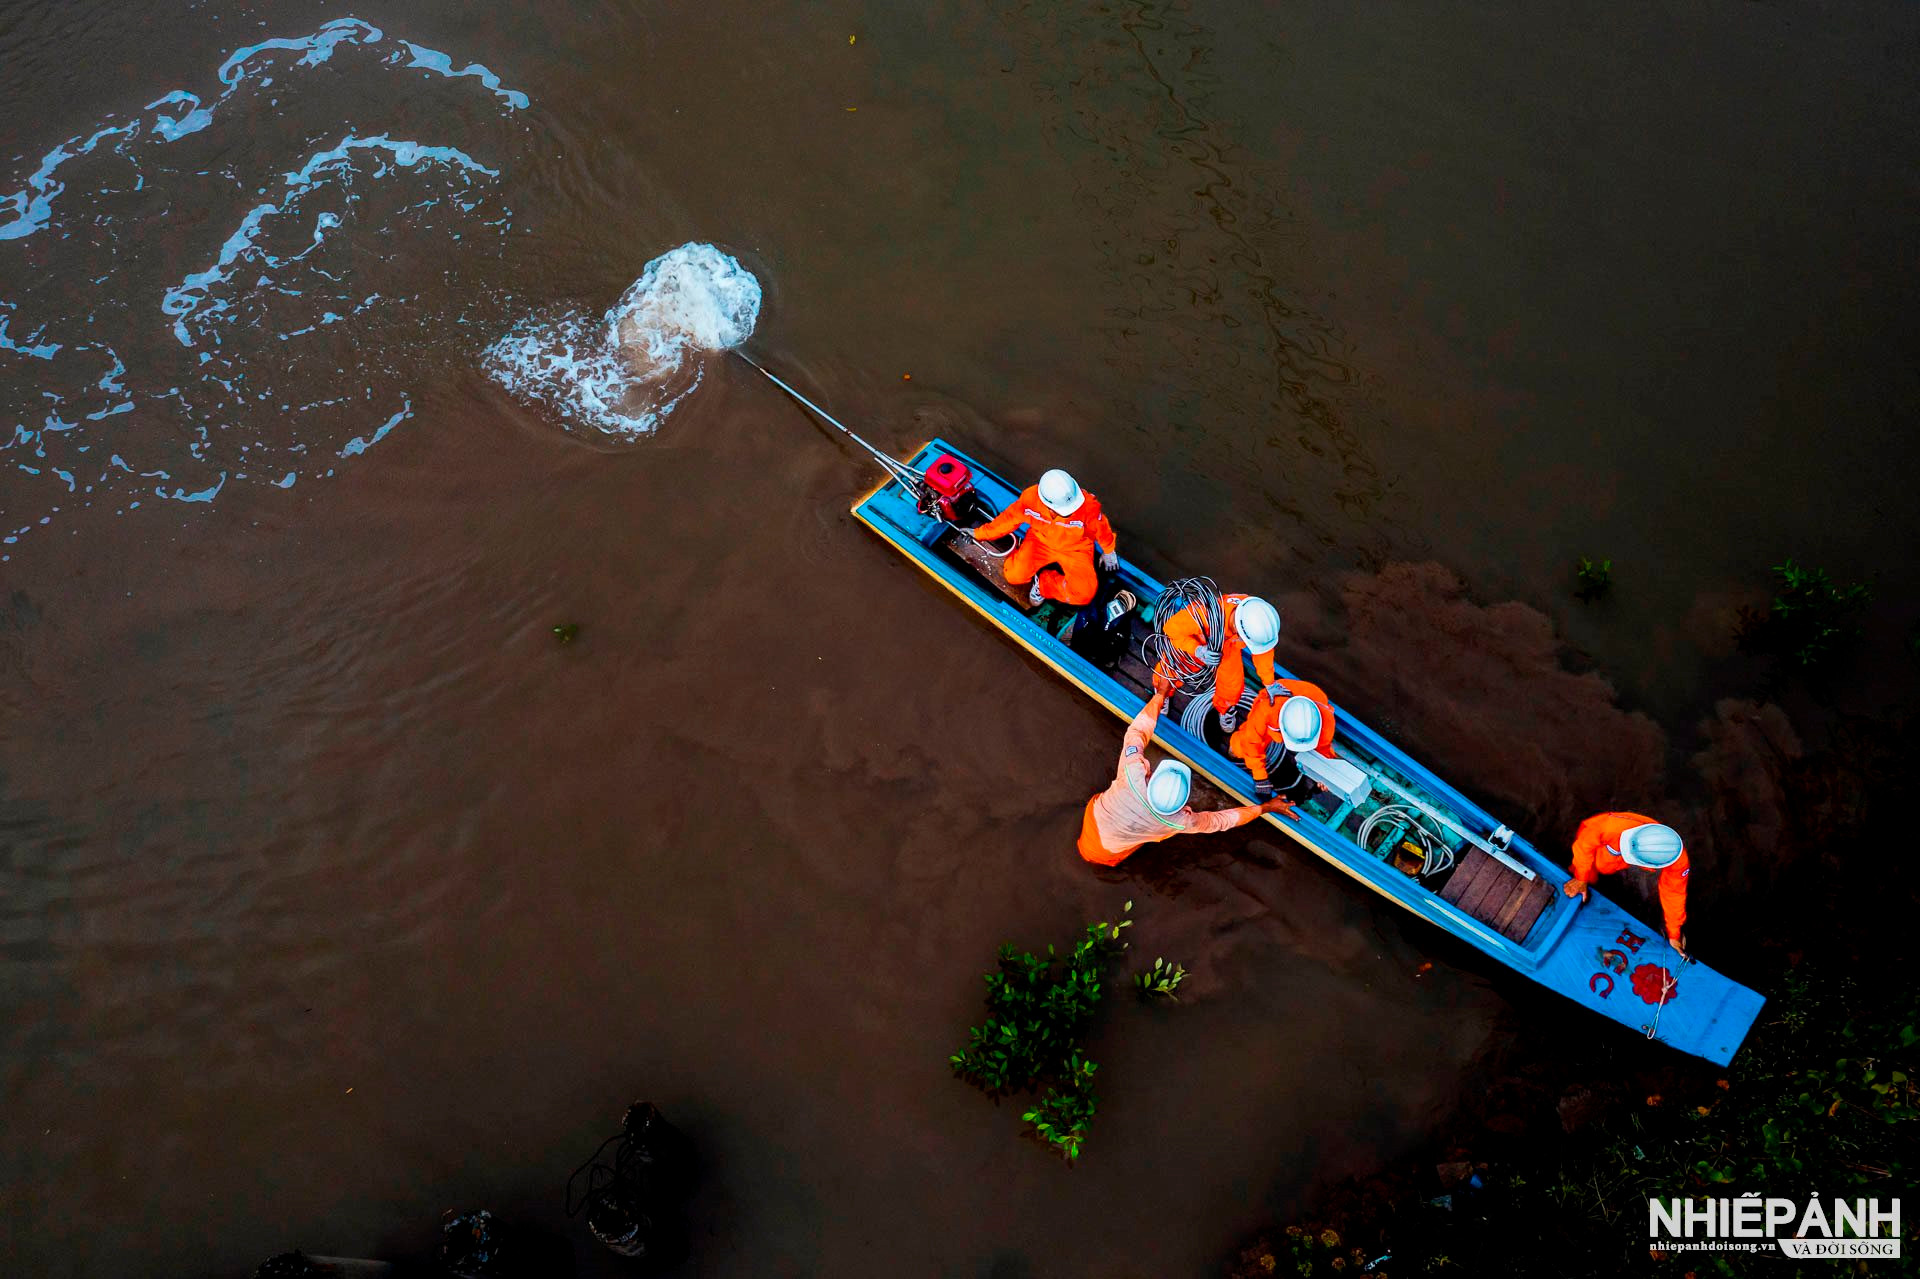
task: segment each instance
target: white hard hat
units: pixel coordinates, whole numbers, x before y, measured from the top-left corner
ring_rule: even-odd
[[[1162,816],[1171,816],[1184,808],[1190,795],[1191,783],[1191,770],[1184,763],[1169,759],[1159,764],[1150,777],[1147,790],[1149,807]]]
[[[1270,652],[1276,647],[1281,624],[1279,616],[1274,607],[1262,599],[1250,596],[1240,601],[1235,610],[1234,629],[1249,652],[1260,655]]]
[[[1315,749],[1321,737],[1323,722],[1321,710],[1313,700],[1305,696],[1293,695],[1283,703],[1276,725],[1284,745],[1290,750],[1303,751]]]
[[[1070,515],[1084,503],[1083,491],[1071,475],[1061,469],[1050,469],[1042,475],[1038,484],[1039,495],[1043,503],[1060,515]]]
[[[1620,837],[1620,854],[1628,864],[1645,869],[1658,870],[1672,865],[1684,851],[1682,839],[1677,832],[1665,825],[1648,823],[1627,829]]]

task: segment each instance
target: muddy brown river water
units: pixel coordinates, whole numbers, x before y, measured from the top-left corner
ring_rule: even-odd
[[[703,1150],[692,1274],[716,1277],[1207,1275],[1244,1233],[1418,1141],[1525,1003],[1515,984],[1263,833],[1162,846],[1111,875],[1073,856],[1081,803],[1109,776],[1121,725],[1008,644],[849,519],[869,469],[728,357],[643,440],[572,429],[482,373],[486,346],[529,315],[603,311],[657,254],[696,239],[736,254],[767,290],[752,351],[895,450],[942,430],[1018,476],[1065,464],[1102,497],[1135,559],[1281,599],[1289,662],[1553,846],[1583,811],[1756,786],[1739,765],[1785,723],[1715,701],[1744,687],[1730,622],[1789,554],[1874,583],[1880,610],[1852,697],[1870,704],[1914,615],[1920,11],[1907,4],[1482,5],[1469,14],[1412,4],[410,4],[381,10],[300,4],[30,4],[0,3],[0,679],[0,1269],[15,1275],[239,1274],[284,1247],[356,1257],[420,1252],[444,1208],[477,1205],[563,1230],[560,1186],[636,1096],[655,1099]],[[1178,1009],[1117,1004],[1094,1039],[1102,1104],[1085,1158],[1068,1171],[949,1072],[998,942],[1055,943],[1135,900],[1135,955],[1177,957],[1193,972]],[[1700,857],[1696,945],[1711,945],[1714,886],[1758,878],[1727,840]],[[1610,556],[1617,587],[1597,608],[1571,599],[1572,561]],[[616,1273],[578,1231],[582,1274]]]

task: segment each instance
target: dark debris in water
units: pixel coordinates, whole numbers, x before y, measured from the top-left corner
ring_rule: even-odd
[[[578,623],[569,622],[553,626],[551,629],[557,643],[561,645],[571,644],[577,637],[581,629]]]

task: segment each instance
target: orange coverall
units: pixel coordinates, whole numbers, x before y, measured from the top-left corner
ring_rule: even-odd
[[[1087,803],[1077,849],[1086,861],[1109,866],[1117,865],[1144,844],[1163,840],[1182,833],[1209,833],[1231,829],[1255,820],[1265,811],[1259,804],[1201,813],[1188,806],[1169,816],[1161,816],[1145,802],[1150,771],[1144,756],[1166,698],[1157,692],[1128,726],[1114,782]]]
[[[1277,739],[1279,712],[1287,697],[1298,695],[1307,697],[1318,705],[1322,718],[1321,736],[1315,747],[1318,753],[1329,758],[1337,758],[1332,746],[1335,730],[1335,716],[1324,690],[1315,684],[1299,679],[1277,680],[1283,695],[1278,701],[1265,688],[1255,699],[1246,721],[1234,732],[1229,741],[1230,752],[1244,763],[1256,782],[1267,779],[1266,759],[1269,743]]]
[[[1029,583],[1038,571],[1041,596],[1076,606],[1091,603],[1097,592],[1096,551],[1115,552],[1118,541],[1094,494],[1083,491],[1083,504],[1069,516],[1061,516],[1040,500],[1037,486],[1030,486],[994,519],[974,532],[979,540],[988,541],[1007,535],[1023,523],[1030,527],[1026,536],[1002,563],[1006,582],[1016,586]]]
[[[1645,870],[1627,863],[1618,852],[1620,836],[1631,827],[1656,823],[1654,818],[1630,812],[1610,812],[1587,818],[1577,829],[1572,848],[1572,885],[1590,886],[1599,875],[1616,873],[1624,869]],[[1687,881],[1690,871],[1689,857],[1683,848],[1678,860],[1658,872],[1658,890],[1668,941],[1678,943],[1686,916]]]
[[[1234,628],[1234,620],[1239,604],[1250,597],[1243,593],[1222,595],[1225,635],[1219,642],[1220,659],[1216,673],[1212,703],[1216,711],[1224,712],[1238,705],[1245,688],[1243,657],[1244,646]],[[1196,651],[1206,639],[1204,618],[1191,604],[1166,620],[1163,630],[1170,644],[1198,664]],[[1253,655],[1254,667],[1263,687],[1275,681],[1274,658],[1270,651]],[[1178,672],[1163,661],[1160,673],[1178,679]]]

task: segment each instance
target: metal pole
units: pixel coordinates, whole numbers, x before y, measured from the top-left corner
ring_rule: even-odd
[[[802,394],[789,384],[735,348],[734,353],[813,414],[848,437],[897,478],[910,486],[916,486],[923,481],[920,474],[886,454]]]

